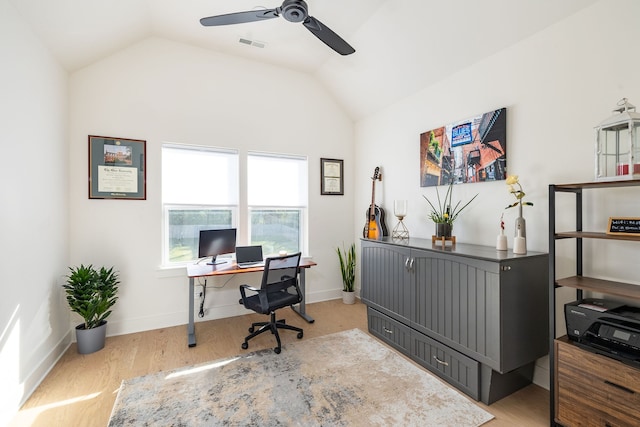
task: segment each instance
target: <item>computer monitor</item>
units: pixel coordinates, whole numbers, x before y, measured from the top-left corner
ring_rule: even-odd
[[[218,255],[226,254],[235,252],[236,242],[236,231],[235,227],[230,229],[200,230],[199,241],[199,258],[212,257],[210,264],[213,265],[225,262],[226,261],[219,261],[216,259]]]

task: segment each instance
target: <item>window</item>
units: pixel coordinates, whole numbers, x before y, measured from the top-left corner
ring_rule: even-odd
[[[247,244],[262,245],[264,255],[272,255],[284,250],[290,253],[301,252],[306,253],[308,248],[307,237],[308,172],[306,157],[256,153],[249,153],[246,158],[247,181],[239,179],[239,164],[241,159],[236,150],[229,150],[179,145],[165,144],[162,149],[162,199],[164,215],[163,260],[164,266],[181,265],[197,259],[199,231],[203,229],[238,227],[238,245]],[[246,201],[241,196],[240,182],[246,183]]]
[[[294,253],[299,251],[306,252],[307,248],[306,235],[306,224],[308,197],[308,179],[307,162],[306,157],[262,154],[258,153],[249,153],[247,160],[247,185],[249,220],[249,240],[251,244],[262,245],[264,254],[276,254],[283,250],[289,253]]]
[[[237,222],[238,202],[238,155],[236,151],[177,145],[164,145],[162,149],[162,196],[164,216],[163,265],[176,265],[197,259],[199,231],[203,229],[228,228],[234,227]]]

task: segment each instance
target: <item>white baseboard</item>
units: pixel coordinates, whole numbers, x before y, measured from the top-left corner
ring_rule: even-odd
[[[58,361],[64,354],[71,344],[72,340],[72,334],[69,330],[41,360],[37,365],[29,374],[25,376],[24,382],[20,386],[21,395],[18,407],[15,408],[14,414],[17,413],[20,408],[28,399],[52,369]]]

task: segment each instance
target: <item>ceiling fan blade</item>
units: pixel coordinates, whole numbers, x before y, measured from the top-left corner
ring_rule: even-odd
[[[200,23],[204,26],[218,26],[252,22],[275,18],[279,16],[278,9],[268,9],[266,10],[254,10],[207,17],[200,19]]]
[[[308,16],[303,25],[319,39],[338,53],[342,55],[348,55],[354,53],[355,49],[334,32],[312,16]]]

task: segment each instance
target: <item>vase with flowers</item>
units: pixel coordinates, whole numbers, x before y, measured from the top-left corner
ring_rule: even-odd
[[[440,197],[438,189],[436,187],[437,205],[433,203],[425,196],[423,196],[431,208],[431,211],[428,217],[435,223],[436,229],[435,236],[439,238],[442,237],[451,237],[452,233],[453,223],[461,212],[476,198],[478,194],[474,195],[468,202],[461,206],[462,201],[458,201],[454,206],[452,201],[453,185],[453,181],[451,181],[448,187],[444,198]]]
[[[505,229],[503,217],[504,214],[502,214],[500,220],[500,234],[497,236],[496,247],[497,250],[506,250],[508,249],[507,244],[507,238],[505,234],[504,233],[504,227]]]
[[[508,186],[508,191],[515,196],[516,200],[517,201],[504,208],[507,209],[518,206],[519,210],[519,215],[515,222],[515,234],[517,237],[519,232],[522,238],[526,238],[526,222],[523,216],[523,206],[533,206],[533,202],[526,202],[523,200],[526,194],[520,184],[518,175],[511,175],[506,178],[506,183]]]

